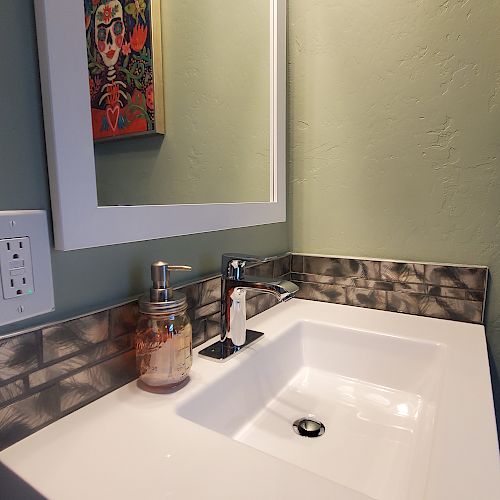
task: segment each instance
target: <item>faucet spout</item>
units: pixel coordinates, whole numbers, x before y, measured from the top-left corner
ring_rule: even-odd
[[[246,276],[246,262],[261,262],[270,260],[239,254],[225,255],[222,259],[221,315],[221,338],[219,342],[199,352],[201,356],[220,361],[224,361],[229,357],[259,339],[264,334],[246,329],[246,292],[250,290],[256,292],[272,294],[280,303],[292,299],[299,289],[297,285],[289,281],[275,278],[255,276]]]
[[[246,277],[245,279],[238,282],[238,288],[257,291],[264,293],[272,294],[279,302],[284,302],[291,299],[298,292],[299,288],[295,283],[285,280],[260,277]]]

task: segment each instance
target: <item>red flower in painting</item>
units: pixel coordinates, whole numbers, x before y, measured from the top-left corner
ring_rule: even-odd
[[[147,38],[148,28],[138,23],[134,28],[132,34],[130,41],[133,51],[140,52],[144,46]]]
[[[93,7],[94,6],[95,6],[99,4],[100,2],[100,0],[92,0]]]
[[[112,15],[112,10],[110,5],[106,5],[103,10],[102,13],[103,17],[103,21],[108,24],[111,19]]]
[[[155,109],[154,108],[154,89],[152,84],[150,84],[146,89],[146,101],[147,107],[151,110]]]
[[[131,51],[130,43],[125,41],[124,40],[122,47],[122,51],[125,56],[129,55]]]
[[[131,102],[133,106],[127,106],[125,110],[128,121],[132,122],[142,115],[141,114],[146,112],[145,107],[145,102],[144,95],[142,94],[136,89],[133,93],[131,97]]]

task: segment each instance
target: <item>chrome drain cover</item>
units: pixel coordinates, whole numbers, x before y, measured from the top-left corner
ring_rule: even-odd
[[[325,427],[322,422],[314,418],[310,417],[305,417],[297,420],[293,423],[293,427],[295,432],[301,436],[306,437],[312,438],[322,436],[325,432]]]

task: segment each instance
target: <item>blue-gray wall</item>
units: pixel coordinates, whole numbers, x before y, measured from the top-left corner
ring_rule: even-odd
[[[174,276],[175,281],[191,279],[213,273],[219,269],[221,253],[229,251],[247,252],[266,255],[284,252],[288,247],[287,224],[275,224],[253,228],[233,230],[70,252],[52,251],[52,259],[55,290],[56,312],[12,327],[0,329],[3,333],[22,327],[65,318],[118,302],[141,292],[149,286],[149,263],[160,257],[170,262],[191,265],[195,270],[188,275]],[[33,4],[33,0],[2,0],[0,19],[0,45],[4,48],[2,55],[2,76],[0,80],[0,108],[1,112],[0,145],[0,210],[43,209],[50,211],[47,168],[45,153]]]

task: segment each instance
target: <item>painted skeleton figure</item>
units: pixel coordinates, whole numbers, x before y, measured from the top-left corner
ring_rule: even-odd
[[[115,66],[118,60],[124,42],[125,28],[123,17],[123,9],[119,0],[113,0],[99,6],[95,15],[95,24],[94,28],[96,46],[107,69],[107,82],[102,88],[103,92],[98,104],[100,104],[106,100],[108,106],[113,109],[117,106],[123,107],[127,100],[127,96],[123,90],[127,86],[117,79]]]
[[[93,132],[95,140],[145,133],[154,129],[154,96],[151,41],[148,37],[150,30],[149,0],[85,0],[85,24],[87,32],[87,51],[89,63],[89,81]]]

